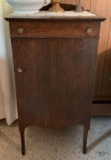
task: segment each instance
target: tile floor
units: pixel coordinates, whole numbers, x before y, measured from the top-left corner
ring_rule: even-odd
[[[93,117],[91,121],[91,127],[89,132],[87,150],[87,154],[85,155],[82,154],[82,142],[83,128],[80,126],[73,126],[68,128],[56,130],[39,128],[37,127],[30,127],[26,128],[26,155],[24,156],[21,155],[20,138],[18,129],[18,125],[17,121],[14,123],[9,127],[6,125],[5,120],[1,120],[0,123],[0,160],[111,160],[111,117]]]

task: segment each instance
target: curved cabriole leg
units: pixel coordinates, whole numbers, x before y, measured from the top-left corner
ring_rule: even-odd
[[[22,155],[25,155],[25,137],[24,130],[21,131],[20,129],[21,142]]]
[[[86,150],[87,144],[87,140],[89,128],[90,127],[84,126],[84,130],[83,139],[83,154],[86,154],[87,148]]]

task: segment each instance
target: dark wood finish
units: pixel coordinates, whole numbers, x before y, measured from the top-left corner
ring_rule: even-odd
[[[54,20],[51,21],[41,20],[36,21],[35,19],[32,23],[28,21],[30,20],[20,20],[22,21],[12,20],[14,21],[10,22],[10,28],[11,36],[12,38],[19,37],[43,38],[57,38],[61,37],[66,38],[86,37],[98,37],[99,35],[100,25],[101,24],[94,21],[89,21],[91,22],[85,21],[84,23],[81,21],[75,21],[75,23],[71,20],[72,21],[65,20],[67,21],[62,21],[58,20],[56,24]],[[18,33],[18,29],[20,28],[24,28],[22,29],[24,30],[22,34]],[[90,28],[92,29],[92,33],[90,34],[87,33],[87,29]]]
[[[101,104],[99,103],[104,104],[111,104],[111,97],[95,97],[93,100],[93,104]]]
[[[57,39],[25,39],[12,39],[13,54],[14,58],[15,73],[17,92],[19,111],[21,123],[25,120],[26,125],[35,125],[49,127],[63,127],[68,126],[72,124],[81,124],[85,125],[89,120],[90,116],[86,115],[90,113],[90,109],[89,105],[93,102],[89,99],[92,97],[93,82],[95,81],[91,78],[94,76],[95,65],[93,64],[96,62],[97,42],[98,40],[94,38],[68,39],[61,38]],[[23,66],[23,73],[17,73],[17,68]],[[83,110],[82,102],[87,110]],[[79,114],[83,114],[80,118]],[[73,107],[77,105],[79,107]],[[25,48],[23,47],[25,43]],[[33,97],[31,96],[33,92]]]
[[[22,149],[21,147],[22,151],[22,155],[25,155],[25,139],[24,130],[20,130],[21,141]]]
[[[68,126],[76,124],[80,124],[84,126],[83,145],[83,153],[86,153],[86,147],[88,131],[90,127],[90,122],[92,101],[94,80],[97,52],[100,25],[100,21],[105,20],[102,18],[97,18],[96,16],[92,18],[87,17],[79,18],[74,18],[70,17],[64,18],[38,18],[26,18],[28,19],[20,18],[6,18],[10,23],[11,39],[12,43],[14,66],[16,88],[17,102],[19,118],[19,129],[21,134],[22,150],[22,154],[25,154],[25,150],[24,129],[28,126],[32,125],[36,126],[56,128],[68,127]],[[22,27],[24,29],[22,33],[18,33],[18,29]],[[92,29],[90,35],[87,31],[88,27]]]
[[[87,140],[89,128],[87,126],[85,127],[84,128],[83,141],[83,154],[86,154],[87,149],[86,151]]]
[[[93,104],[92,111],[92,116],[110,116],[111,114],[111,103],[105,103],[107,104],[99,103],[100,104],[96,103],[98,104]]]

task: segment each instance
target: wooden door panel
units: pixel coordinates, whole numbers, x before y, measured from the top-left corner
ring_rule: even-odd
[[[97,44],[98,38],[74,39],[65,39],[59,38],[61,39],[16,39],[12,39],[12,43],[13,51],[16,82],[18,108],[21,121],[22,123],[22,118],[25,119],[26,125],[37,125],[49,127],[59,127],[68,126],[75,123],[81,124],[86,121],[89,122],[88,118],[90,117],[90,107],[92,100],[91,101],[94,80],[92,79],[94,72],[95,68],[94,68],[96,60]],[[17,69],[18,67],[23,67],[23,72],[18,74]],[[80,111],[82,115],[80,118]]]

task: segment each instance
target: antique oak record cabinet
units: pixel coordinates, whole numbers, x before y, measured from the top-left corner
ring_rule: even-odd
[[[97,16],[87,17],[75,17],[69,16],[65,17],[37,17],[9,16],[5,18],[9,22],[14,64],[14,70],[16,90],[17,103],[18,109],[19,129],[21,137],[22,150],[22,154],[25,155],[25,140],[24,131],[27,126],[35,126],[57,128],[67,127],[72,125],[79,124],[84,125],[83,144],[83,153],[86,153],[86,148],[88,131],[90,127],[90,123],[91,111],[93,92],[95,72],[97,55],[98,44],[100,28],[101,21],[104,21],[105,19]],[[63,5],[63,9],[72,10],[76,6],[67,5]]]

